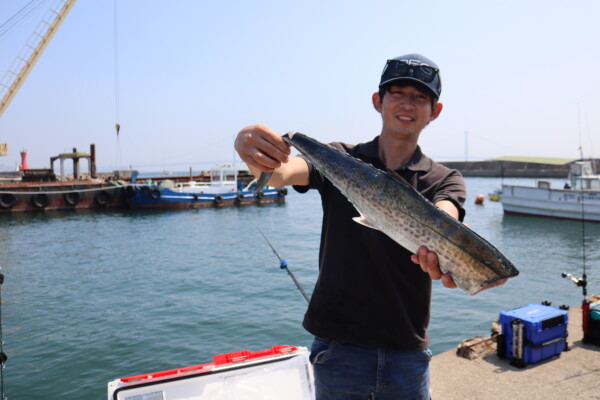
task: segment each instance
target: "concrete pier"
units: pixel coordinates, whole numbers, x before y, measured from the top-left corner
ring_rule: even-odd
[[[511,366],[509,360],[501,359],[495,354],[471,360],[456,355],[456,349],[434,356],[431,365],[431,396],[433,400],[454,400],[483,399],[490,400],[503,399],[518,400],[522,399],[533,400],[575,400],[600,399],[600,346],[582,344],[581,306],[569,310],[568,339],[569,351],[563,352],[558,356],[544,360],[537,364],[528,365],[523,369]]]

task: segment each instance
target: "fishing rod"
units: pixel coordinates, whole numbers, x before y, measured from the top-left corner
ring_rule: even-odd
[[[581,202],[581,215],[580,219],[581,225],[582,247],[582,268],[583,272],[581,278],[577,278],[571,274],[564,272],[561,274],[563,278],[568,278],[577,286],[582,288],[583,300],[584,307],[586,303],[587,289],[586,260],[586,249],[585,212],[585,204],[583,182],[580,182],[580,193],[579,197]],[[581,157],[583,160],[583,153],[581,153]],[[583,171],[581,171],[581,175],[583,175]],[[575,183],[575,189],[577,186]],[[581,145],[580,150],[581,152]]]
[[[288,267],[288,264],[286,260],[282,258],[273,246],[268,239],[260,229],[261,228],[257,227],[256,228],[265,240],[276,256],[280,262],[280,268],[286,270],[288,274],[291,278],[299,291],[305,299],[308,304],[309,302],[309,298],[304,290],[294,275]]]
[[[583,272],[581,278],[578,278],[569,273],[564,272],[560,275],[564,278],[569,278],[577,287],[581,287],[583,298],[581,307],[582,311],[582,321],[583,341],[584,343],[591,342],[592,333],[590,327],[590,302],[587,297],[587,286],[586,261],[586,248],[585,243],[586,239],[585,224],[585,213],[584,198],[583,183],[580,183],[581,217],[582,247],[582,266]]]
[[[570,175],[572,176],[573,189],[577,189],[579,185],[579,198],[581,202],[581,211],[580,216],[582,244],[582,278],[576,278],[571,274],[563,272],[562,275],[563,278],[568,278],[579,287],[582,287],[583,299],[582,305],[585,306],[586,302],[587,290],[586,261],[586,245],[585,216],[585,196],[583,184],[583,165],[578,165],[579,169],[578,173],[573,169],[573,165],[571,165]],[[579,142],[580,158],[583,162],[584,158],[581,137],[581,112],[579,107],[578,110],[578,120]],[[577,175],[580,175],[579,184],[577,186]]]
[[[4,344],[2,332],[2,317],[1,306],[2,302],[1,295],[1,288],[0,291],[0,383],[1,399],[4,400],[8,399],[5,395],[4,386],[4,374],[5,364],[8,358],[3,349],[3,344]],[[4,274],[0,273],[0,288],[4,281]],[[0,270],[2,269],[0,266]]]
[[[583,295],[584,299],[584,301],[587,295],[587,282],[586,275],[587,274],[583,273],[582,278],[577,278],[571,274],[569,273],[564,272],[560,275],[564,278],[568,278],[577,286],[582,288]]]

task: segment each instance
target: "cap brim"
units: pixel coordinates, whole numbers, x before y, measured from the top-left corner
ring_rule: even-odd
[[[428,85],[422,81],[418,79],[411,77],[394,77],[381,82],[379,86],[380,88],[391,83],[399,81],[408,81],[416,83],[417,87],[423,88],[437,99],[439,99],[439,95],[434,88]]]

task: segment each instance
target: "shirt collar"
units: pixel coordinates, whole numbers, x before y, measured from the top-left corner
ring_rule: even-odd
[[[428,171],[431,166],[431,160],[423,154],[418,144],[417,147],[410,161],[395,171],[407,170],[406,169],[414,171]],[[372,160],[373,164],[384,166],[383,162],[380,158],[378,149],[379,135],[369,142],[358,144],[357,153],[362,156],[371,160]]]

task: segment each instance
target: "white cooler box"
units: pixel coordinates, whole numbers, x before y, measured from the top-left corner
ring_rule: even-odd
[[[256,352],[242,351],[213,356],[213,362],[204,364],[117,379],[108,383],[108,400],[173,400],[177,399],[196,400],[315,400],[312,366],[308,358],[309,353],[306,348],[283,345],[278,345],[266,350]]]

